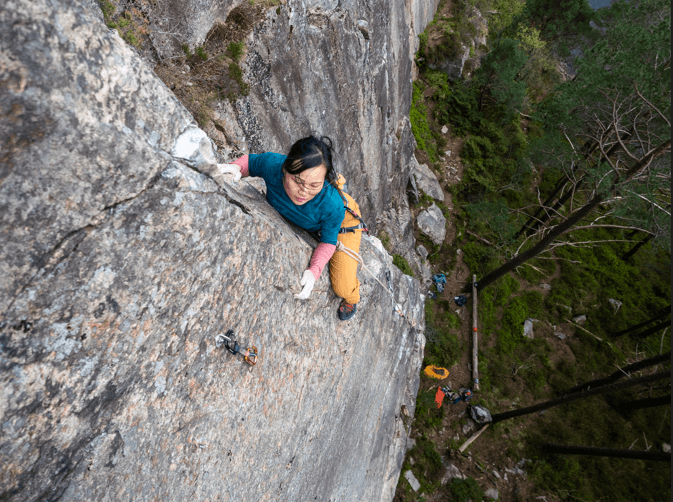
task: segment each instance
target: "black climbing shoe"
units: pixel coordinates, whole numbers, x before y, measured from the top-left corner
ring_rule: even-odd
[[[338,315],[340,320],[344,321],[349,319],[355,315],[357,308],[357,304],[350,304],[343,300],[342,301],[338,311]]]

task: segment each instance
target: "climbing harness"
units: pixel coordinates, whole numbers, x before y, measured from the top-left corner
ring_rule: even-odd
[[[340,228],[339,233],[355,232],[357,230],[362,230],[368,235],[370,235],[369,230],[367,225],[361,217],[353,210],[349,208],[347,199],[343,195],[339,190],[337,190],[344,203],[345,209],[355,218],[360,222],[359,224],[354,226],[348,227],[344,227]]]
[[[216,337],[216,347],[220,348],[223,344],[227,350],[234,355],[241,354],[247,364],[254,366],[257,361],[257,348],[254,346],[243,351],[235,338],[235,332],[230,329],[224,334],[218,334]]]

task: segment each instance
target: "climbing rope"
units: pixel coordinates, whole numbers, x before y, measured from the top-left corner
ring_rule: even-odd
[[[336,247],[336,251],[342,251],[361,265],[363,269],[367,271],[391,296],[394,311],[402,318],[406,318],[400,305],[395,302],[394,293],[390,284],[390,282],[388,287],[379,280],[376,276],[365,264],[363,259],[358,253],[344,245],[341,241],[337,241]],[[415,321],[407,319],[411,326],[415,327]]]

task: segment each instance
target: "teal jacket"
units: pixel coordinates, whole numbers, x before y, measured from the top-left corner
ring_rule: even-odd
[[[320,192],[312,199],[306,203],[299,206],[293,203],[287,194],[283,185],[282,176],[282,165],[287,157],[283,155],[269,152],[261,154],[250,154],[248,161],[249,176],[263,177],[267,188],[266,199],[282,216],[292,223],[312,233],[320,232],[320,242],[336,245],[339,231],[345,215],[345,209],[344,204],[337,190],[326,182]]]

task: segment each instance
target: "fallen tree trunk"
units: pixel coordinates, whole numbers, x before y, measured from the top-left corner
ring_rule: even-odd
[[[551,443],[545,443],[543,446],[543,451],[548,454],[562,454],[585,455],[620,458],[657,461],[671,462],[671,454],[668,453],[633,450],[616,449],[592,447],[567,445],[563,445]]]
[[[671,304],[669,306],[661,310],[659,314],[652,318],[642,323],[637,324],[618,332],[614,336],[615,338],[632,332],[644,327],[653,322],[662,319],[670,314],[671,310]]]
[[[492,423],[497,423],[504,420],[525,415],[584,398],[618,391],[626,388],[645,383],[648,383],[666,378],[670,378],[670,372],[662,372],[623,382],[606,385],[592,389],[565,395],[563,397],[541,403],[535,405],[498,414],[492,416]]]
[[[669,352],[622,367],[608,377],[597,379],[581,384],[566,391],[565,394],[566,395],[597,387],[615,382],[631,372],[638,371],[661,363],[670,362],[671,356],[670,350]]]
[[[640,409],[670,405],[671,403],[671,394],[663,396],[647,398],[631,401],[622,401],[617,406],[618,410],[623,413],[630,413],[636,410]]]

